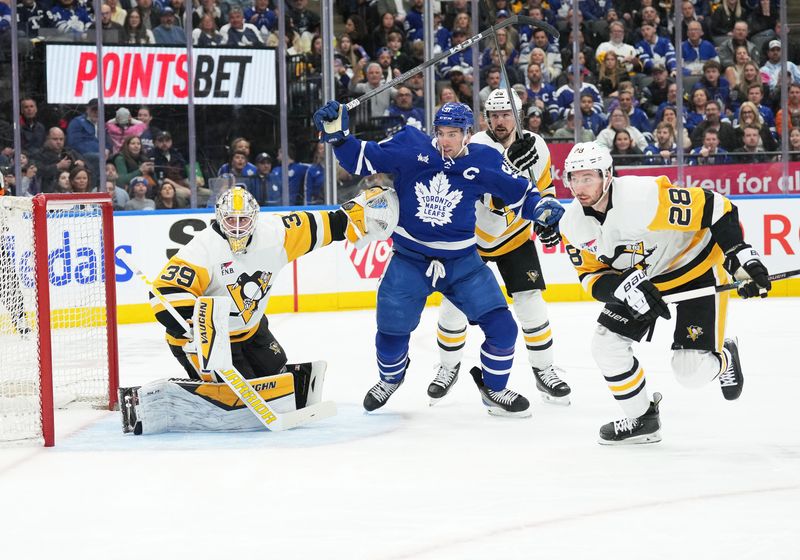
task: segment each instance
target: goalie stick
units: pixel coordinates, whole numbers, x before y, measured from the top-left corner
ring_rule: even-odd
[[[373,97],[381,93],[387,89],[405,81],[412,76],[433,65],[449,57],[470,47],[477,42],[494,35],[498,30],[519,23],[542,29],[555,38],[559,38],[559,32],[548,23],[525,16],[514,15],[508,18],[502,22],[491,27],[429,60],[411,69],[390,81],[385,83],[344,105],[348,110],[352,110]]]
[[[312,405],[288,413],[279,413],[269,406],[259,393],[253,389],[244,377],[232,366],[228,369],[214,371],[259,420],[269,431],[282,431],[336,415],[336,405],[331,400]],[[140,269],[136,268],[134,272],[150,289],[164,307],[184,330],[184,334],[189,340],[193,339],[192,329],[186,321]]]
[[[750,280],[741,280],[717,286],[710,286],[664,296],[663,300],[667,303],[676,303],[687,300],[710,295],[717,293],[736,289]],[[773,282],[789,278],[800,275],[800,269],[788,271],[769,275],[768,279]]]

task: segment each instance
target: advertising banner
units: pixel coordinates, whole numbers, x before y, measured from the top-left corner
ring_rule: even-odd
[[[789,162],[789,175],[786,181],[782,178],[782,163],[769,163],[731,164],[696,166],[686,166],[684,171],[685,187],[698,187],[713,190],[727,196],[800,194],[800,162]],[[558,198],[571,200],[572,194],[563,186],[562,173],[564,162],[574,143],[550,143],[551,160],[553,165],[552,174]],[[616,168],[616,173],[621,176],[630,175],[658,176],[664,175],[674,182],[678,180],[677,166],[637,166]]]
[[[162,104],[183,105],[188,104],[188,75],[186,49],[177,47],[157,46],[110,46],[103,49],[103,75],[105,103],[110,104],[132,103],[154,105]],[[195,84],[194,95],[195,103],[202,105],[276,105],[276,62],[274,49],[197,48],[193,50]],[[46,48],[47,103],[80,104],[97,97],[98,62],[94,45],[76,45],[48,44]]]

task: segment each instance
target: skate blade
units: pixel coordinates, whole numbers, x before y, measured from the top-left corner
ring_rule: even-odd
[[[540,391],[541,400],[546,403],[551,404],[562,406],[571,406],[571,401],[569,395],[561,397],[554,396]]]
[[[657,443],[661,441],[661,437],[660,430],[653,433],[617,441],[609,440],[605,440],[599,437],[597,442],[601,445],[612,446],[629,445],[642,444]]]
[[[487,411],[489,415],[497,417],[525,418],[532,417],[532,410],[529,408],[525,410],[517,412],[510,412],[498,407],[487,407]]]

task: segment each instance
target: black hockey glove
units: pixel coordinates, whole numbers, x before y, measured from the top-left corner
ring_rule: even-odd
[[[525,172],[539,161],[539,155],[535,146],[535,136],[531,135],[514,141],[504,152],[504,160],[512,169],[519,173]]]
[[[561,241],[561,236],[559,230],[558,225],[552,226],[547,226],[534,221],[533,230],[541,242],[546,247],[556,247]]]
[[[613,293],[616,298],[627,305],[632,312],[635,318],[654,322],[659,316],[669,320],[671,314],[659,291],[641,269],[632,268],[622,274],[619,285]]]
[[[745,283],[737,288],[738,295],[744,299],[758,296],[766,298],[771,287],[768,271],[761,260],[758,252],[749,245],[745,244],[740,244],[729,251],[725,258],[724,268],[737,280],[745,280]]]

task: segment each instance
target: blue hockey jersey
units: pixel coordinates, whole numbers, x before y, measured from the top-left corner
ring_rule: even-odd
[[[393,174],[400,207],[399,223],[392,236],[393,242],[399,246],[434,258],[459,256],[475,250],[476,204],[486,192],[502,199],[508,207],[532,220],[534,209],[539,200],[539,193],[530,181],[515,174],[503,163],[502,155],[491,147],[473,144],[468,144],[468,153],[455,159],[443,158],[430,137],[410,126],[406,126],[394,136],[379,143],[360,141],[351,136],[334,149],[339,162],[348,172],[360,175],[368,175],[381,172]]]

